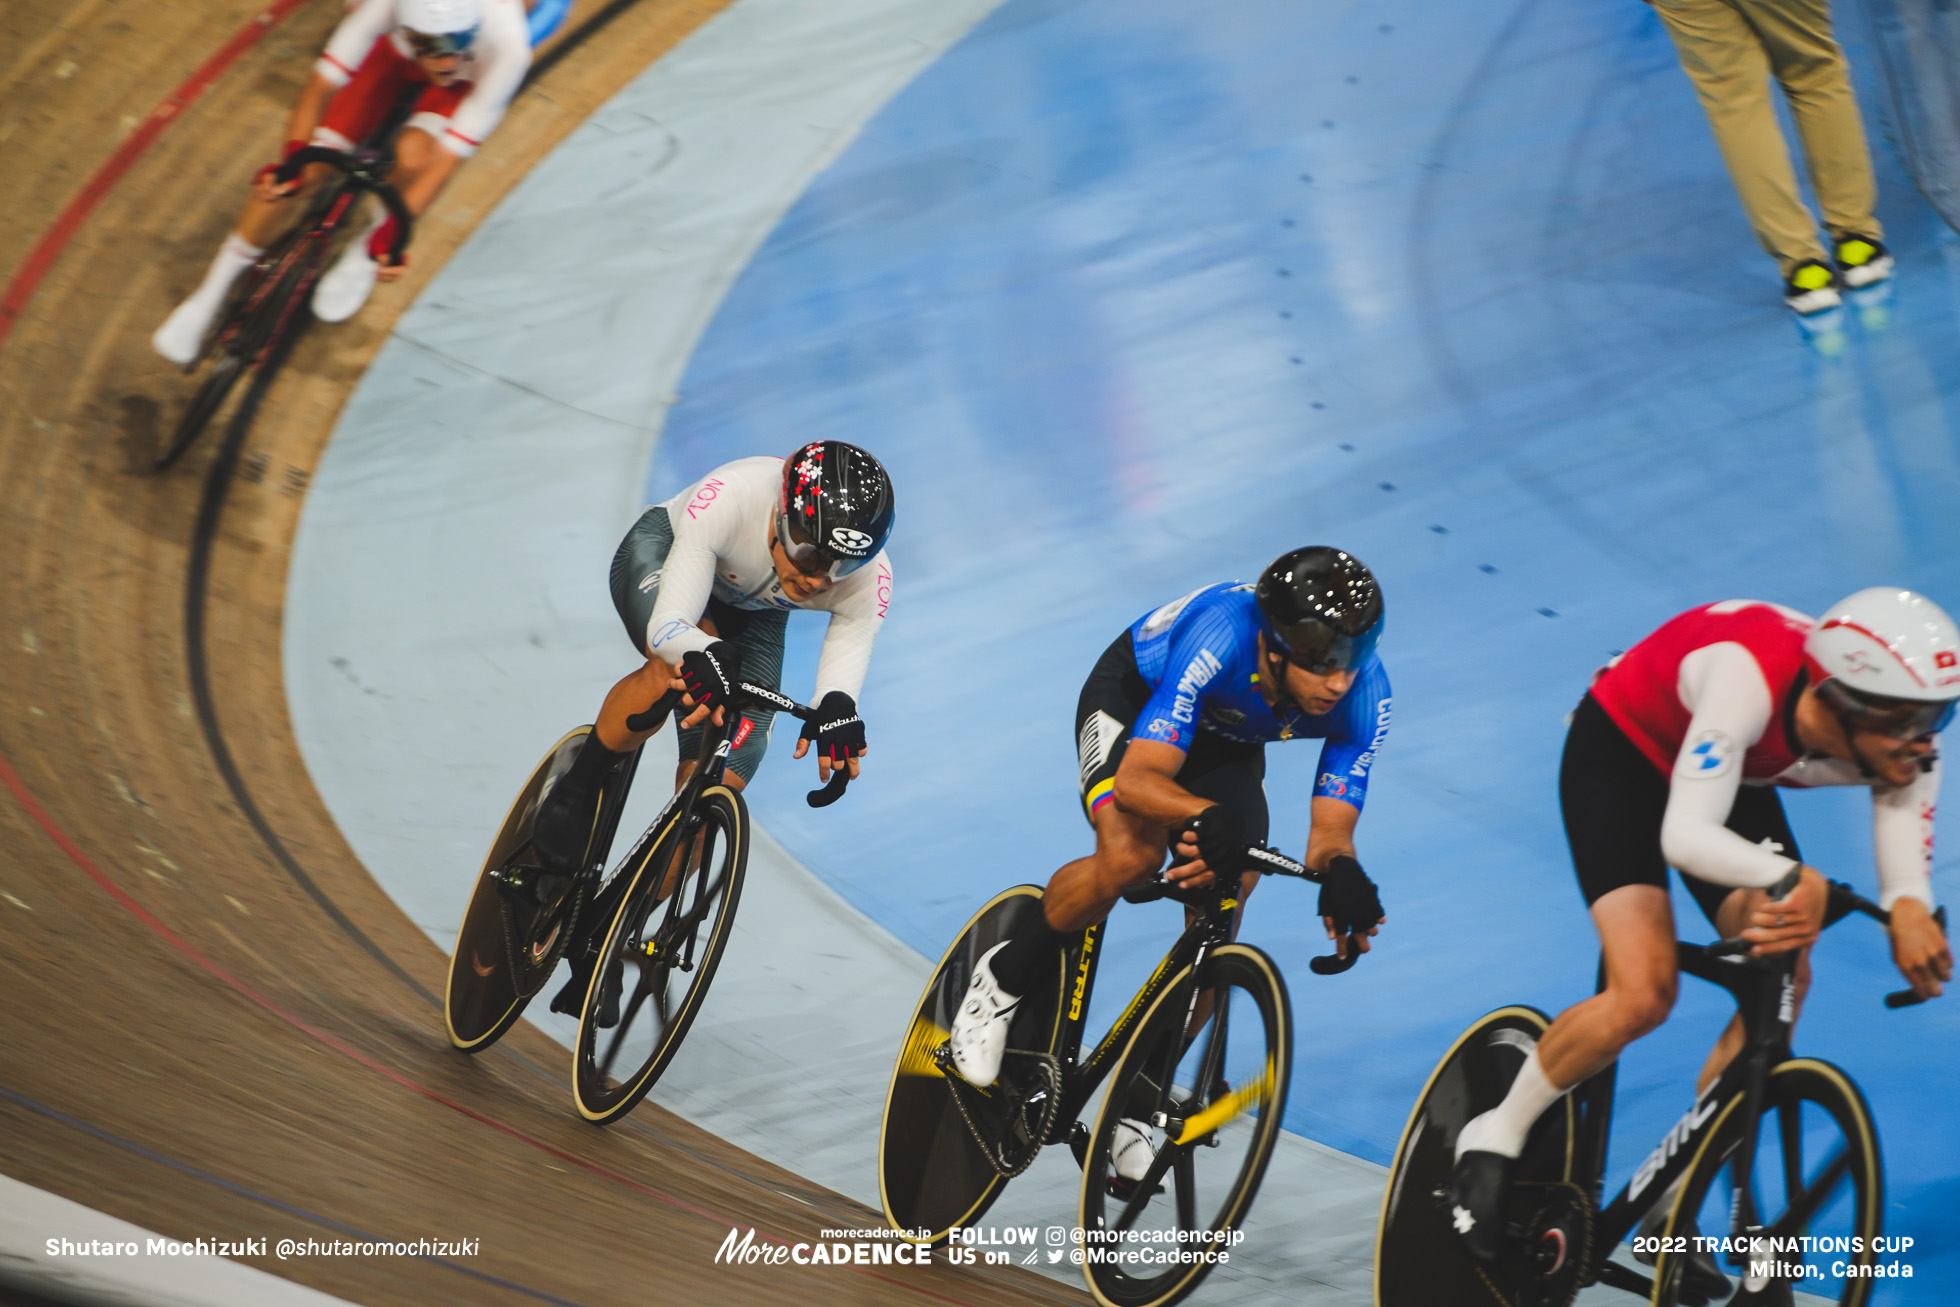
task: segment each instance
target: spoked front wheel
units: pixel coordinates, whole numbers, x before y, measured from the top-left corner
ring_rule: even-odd
[[[716,785],[701,792],[689,823],[677,822],[655,840],[647,857],[619,874],[630,877],[608,927],[583,1000],[575,1058],[574,1099],[582,1117],[601,1125],[620,1119],[640,1101],[669,1064],[701,1006],[727,943],[744,878],[748,848],[746,807],[738,792]]]
[[[1576,1114],[1571,1094],[1561,1096],[1534,1124],[1520,1158],[1507,1215],[1526,1237],[1494,1267],[1479,1267],[1455,1230],[1460,1218],[1448,1201],[1458,1133],[1469,1120],[1501,1102],[1551,1020],[1536,1008],[1515,1005],[1486,1014],[1463,1033],[1437,1066],[1413,1109],[1392,1164],[1377,1236],[1376,1259],[1376,1307],[1563,1307],[1574,1299],[1590,1253],[1591,1209],[1588,1197],[1572,1180]]]
[[[540,762],[510,808],[487,857],[466,910],[452,958],[445,993],[445,1021],[453,1046],[472,1054],[494,1043],[513,1024],[556,966],[576,925],[585,889],[543,868],[530,849],[531,829],[545,787],[569,769],[590,727],[581,727],[564,736]]]
[[[1181,978],[1166,988],[1147,1012],[1117,1066],[1091,1138],[1083,1176],[1080,1210],[1087,1278],[1097,1301],[1117,1307],[1160,1307],[1183,1299],[1231,1247],[1231,1238],[1252,1203],[1275,1145],[1290,1080],[1292,1024],[1285,983],[1270,958],[1254,947],[1235,944],[1219,947],[1202,965],[1194,986]]]
[[[1754,1159],[1752,1191],[1759,1222],[1777,1243],[1737,1265],[1718,1255],[1731,1279],[1740,1279],[1733,1307],[1788,1306],[1794,1293],[1824,1298],[1846,1307],[1864,1307],[1870,1297],[1883,1211],[1882,1163],[1871,1115],[1856,1084],[1835,1065],[1812,1059],[1791,1059],[1772,1068],[1767,1078]],[[1709,1133],[1668,1218],[1662,1248],[1693,1247],[1692,1238],[1728,1236],[1734,1160],[1743,1138],[1743,1099],[1739,1093],[1725,1104],[1715,1130]],[[1688,1301],[1682,1290],[1687,1258],[1663,1253],[1656,1264],[1654,1307],[1672,1307]]]

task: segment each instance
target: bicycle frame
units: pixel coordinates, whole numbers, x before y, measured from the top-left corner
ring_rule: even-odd
[[[1645,1295],[1653,1289],[1650,1278],[1606,1259],[1662,1193],[1679,1179],[1710,1135],[1725,1124],[1721,1106],[1742,1096],[1742,1139],[1729,1164],[1734,1195],[1729,1234],[1736,1241],[1796,1235],[1842,1178],[1849,1161],[1841,1155],[1826,1167],[1774,1227],[1763,1228],[1755,1205],[1753,1175],[1765,1085],[1771,1068],[1790,1058],[1796,1003],[1796,953],[1754,958],[1738,940],[1708,946],[1677,942],[1678,970],[1727,989],[1735,998],[1744,1029],[1743,1047],[1715,1081],[1651,1151],[1620,1192],[1596,1217],[1590,1265],[1581,1277],[1581,1284],[1599,1282]],[[1574,1091],[1577,1124],[1571,1180],[1586,1190],[1598,1211],[1602,1195],[1617,1072],[1617,1061]],[[1833,883],[1826,927],[1856,911],[1885,923],[1890,915],[1841,884]],[[1727,1254],[1732,1267],[1746,1263],[1745,1242]],[[1912,1003],[1911,990],[1887,998],[1888,1008]]]
[[[1068,1008],[1058,1033],[1054,1054],[1061,1068],[1063,1091],[1056,1118],[1058,1124],[1068,1121],[1072,1147],[1082,1148],[1074,1139],[1082,1109],[1113,1068],[1133,1032],[1138,1019],[1188,966],[1193,977],[1211,951],[1231,939],[1231,921],[1239,896],[1213,893],[1204,901],[1186,903],[1199,909],[1199,916],[1186,927],[1154,971],[1085,1060],[1079,1055],[1106,919],[1087,928],[1080,943],[1064,953],[1072,981],[1067,994]],[[1194,1005],[1198,995],[1194,984],[1191,998]]]

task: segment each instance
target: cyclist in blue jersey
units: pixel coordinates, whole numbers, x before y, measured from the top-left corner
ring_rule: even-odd
[[[1263,786],[1266,742],[1323,738],[1305,862],[1324,876],[1319,907],[1339,955],[1369,948],[1368,940],[1385,920],[1375,888],[1356,861],[1353,838],[1372,767],[1390,725],[1390,685],[1375,649],[1382,628],[1383,604],[1376,578],[1360,561],[1339,550],[1316,545],[1282,554],[1253,585],[1223,583],[1202,589],[1142,617],[1105,650],[1082,689],[1076,723],[1082,803],[1096,836],[1095,852],[1061,867],[1046,886],[1041,916],[981,957],[949,1036],[954,1066],[967,1081],[985,1088],[997,1078],[1013,1006],[1072,934],[1105,917],[1124,889],[1146,881],[1174,854],[1167,878],[1183,888],[1205,888],[1217,877],[1240,878],[1242,895],[1257,881],[1246,850],[1267,840],[1268,812]],[[1111,1149],[1117,1173],[1137,1179],[1150,1164],[1146,1132]]]

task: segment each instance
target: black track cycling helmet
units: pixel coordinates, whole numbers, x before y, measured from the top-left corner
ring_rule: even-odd
[[[807,443],[784,461],[782,490],[776,522],[776,538],[793,565],[809,575],[826,574],[833,580],[849,575],[877,555],[888,539],[894,520],[894,497],[888,474],[876,458],[858,447],[837,440]]]
[[[1382,629],[1384,610],[1379,584],[1368,568],[1349,554],[1323,545],[1292,550],[1271,563],[1254,587],[1258,606],[1265,620],[1268,643],[1295,665],[1317,675],[1359,670],[1372,654]]]

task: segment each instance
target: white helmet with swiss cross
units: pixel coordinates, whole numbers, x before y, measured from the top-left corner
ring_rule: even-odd
[[[1960,629],[1943,609],[1918,593],[1894,587],[1872,587],[1855,593],[1826,611],[1805,640],[1805,654],[1820,694],[1835,712],[1858,720],[1860,728],[1900,738],[1914,738],[1941,730],[1953,716],[1955,699],[1960,699]]]

